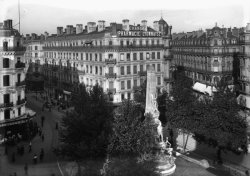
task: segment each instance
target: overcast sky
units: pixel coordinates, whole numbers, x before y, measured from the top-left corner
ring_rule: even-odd
[[[250,0],[87,0],[20,0],[21,24],[21,33],[25,34],[30,33],[35,33],[40,34],[47,31],[51,34],[56,32],[56,27],[61,26],[81,24],[86,25],[87,22],[92,21],[105,20],[107,26],[111,22],[121,23],[123,19],[129,19],[131,24],[138,24],[141,20],[146,19],[149,26],[152,26],[154,20],[160,20],[161,14],[168,24],[173,26],[173,32],[191,31],[201,29],[212,28],[217,21],[218,26],[233,27],[241,27],[246,26],[246,22],[250,22]],[[18,0],[0,0],[0,21],[7,19],[13,19],[13,25],[18,23]],[[18,25],[14,27],[18,29]]]

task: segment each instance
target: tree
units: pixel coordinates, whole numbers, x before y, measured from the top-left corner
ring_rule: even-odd
[[[151,118],[148,116],[144,119],[140,109],[141,109],[140,105],[134,101],[130,100],[126,100],[122,102],[122,105],[115,110],[114,114],[113,133],[109,147],[109,152],[112,154],[133,154],[137,155],[141,153],[149,152],[153,148],[151,148],[154,142],[154,138],[155,126],[150,122]]]
[[[221,152],[226,150],[231,151],[235,153],[247,152],[247,124],[246,119],[239,115],[240,107],[237,102],[235,94],[233,90],[229,88],[227,84],[221,82],[217,87],[217,91],[214,95],[212,99],[203,102],[203,116],[200,120],[200,128],[197,128],[194,134],[195,139],[199,142],[203,142],[204,143],[218,148],[217,153],[217,157],[220,162],[221,160]]]
[[[174,81],[172,85],[172,88],[169,95],[166,95],[167,98],[166,103],[166,112],[165,121],[172,127],[170,128],[180,129],[183,134],[183,149],[185,152],[186,145],[188,141],[189,136],[196,127],[195,126],[194,120],[196,117],[197,106],[198,104],[197,98],[193,92],[192,87],[192,80],[189,78],[185,76],[185,73],[183,67],[177,67],[177,71],[176,69],[173,74]],[[187,134],[186,139],[185,138],[185,134],[186,136]],[[173,142],[173,139],[169,139],[172,140]]]
[[[139,103],[141,104],[143,110],[144,109],[145,111],[146,99],[146,92],[147,82],[147,78],[139,87],[139,88],[134,90],[134,100]]]
[[[74,99],[73,105],[74,103],[75,111],[68,112],[62,119],[62,127],[59,132],[60,142],[62,143],[57,150],[57,154],[68,157],[77,161],[78,165],[83,158],[90,157],[102,157],[106,155],[108,143],[109,136],[111,132],[112,108],[106,100],[103,91],[101,87],[97,85],[94,86],[92,90],[87,91],[84,85],[80,85],[78,91]]]

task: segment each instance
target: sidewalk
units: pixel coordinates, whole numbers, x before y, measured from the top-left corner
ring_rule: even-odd
[[[205,156],[198,154],[194,151],[190,151],[186,150],[186,151],[183,155],[183,153],[176,152],[176,155],[188,161],[199,165],[205,168],[215,168],[223,170],[226,172],[228,172],[233,176],[249,176],[245,174],[247,169],[249,173],[249,171],[248,168],[243,168],[245,167],[240,166],[230,163],[224,161],[222,165],[219,165],[215,163],[213,158],[208,156]],[[178,147],[178,151],[182,151],[182,147]]]

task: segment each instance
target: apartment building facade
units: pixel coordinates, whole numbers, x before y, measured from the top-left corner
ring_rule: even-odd
[[[172,27],[168,25],[166,21],[161,18],[159,21],[155,21],[152,28],[148,26],[146,20],[142,20],[140,25],[130,25],[128,19],[123,20],[121,24],[115,23],[110,23],[110,26],[106,26],[105,21],[99,20],[96,26],[96,22],[88,22],[84,29],[82,24],[78,24],[74,27],[68,24],[65,30],[61,27],[57,27],[57,34],[49,36],[45,33],[45,38],[43,50],[44,56],[43,72],[46,81],[45,86],[46,90],[50,95],[55,97],[62,96],[68,97],[72,92],[72,88],[74,84],[83,83],[88,87],[98,84],[107,92],[111,101],[116,102],[120,102],[124,99],[133,99],[134,93],[134,89],[142,84],[146,77],[146,70],[151,65],[155,68],[157,80],[157,88],[159,92],[164,89],[169,90],[170,76],[169,72],[170,66],[170,62],[169,43],[171,39],[171,31]]]
[[[11,127],[15,125],[21,124],[25,123],[28,119],[26,112],[25,106],[26,102],[25,97],[25,65],[23,56],[25,51],[25,47],[23,45],[22,38],[17,30],[13,29],[12,24],[12,20],[7,20],[3,22],[5,23],[0,23],[0,134],[5,135],[6,131],[11,131]]]
[[[232,75],[234,54],[238,53],[240,50],[240,46],[239,37],[243,29],[244,28],[221,28],[216,25],[212,29],[208,29],[205,31],[200,30],[191,32],[183,33],[173,34],[173,39],[171,42],[171,54],[173,58],[172,64],[176,66],[183,66],[188,77],[192,78],[194,84],[193,89],[202,93],[212,96],[213,92],[216,91],[215,86],[222,78],[230,84],[233,84],[233,79]]]

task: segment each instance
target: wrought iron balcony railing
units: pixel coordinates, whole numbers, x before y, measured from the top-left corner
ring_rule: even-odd
[[[26,100],[24,99],[20,99],[22,100],[17,100],[16,104],[19,105],[26,103]]]
[[[10,103],[6,103],[0,104],[0,108],[4,108],[13,107],[14,103],[13,105],[13,102],[8,102]]]
[[[116,64],[116,59],[112,59],[114,58],[110,59],[105,59],[105,63],[108,64]]]
[[[25,63],[21,62],[17,62],[15,65],[15,68],[25,68]]]
[[[145,71],[138,71],[138,75],[141,76],[146,76],[147,74],[147,72]]]
[[[116,73],[106,73],[105,76],[107,78],[116,78]]]

